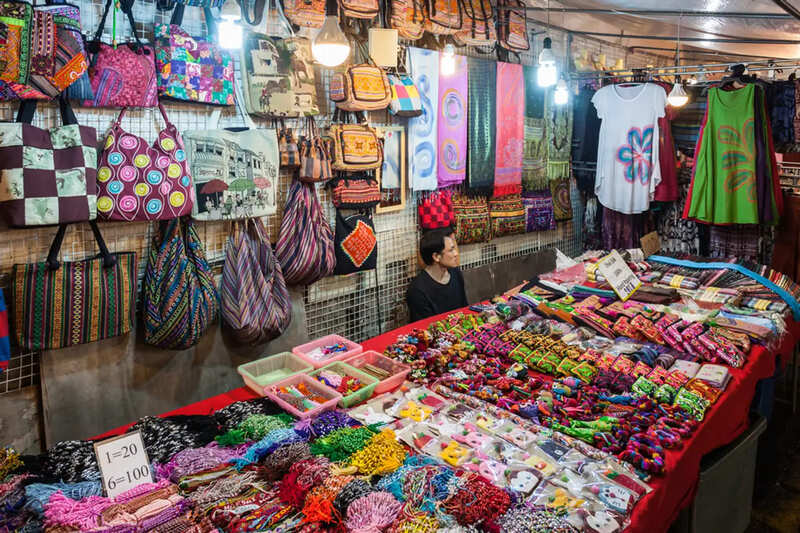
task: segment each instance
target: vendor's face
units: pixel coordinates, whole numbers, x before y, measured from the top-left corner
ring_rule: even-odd
[[[434,254],[434,258],[442,267],[449,268],[454,268],[459,266],[459,254],[456,241],[452,237],[448,236],[444,238],[444,249],[441,254]]]

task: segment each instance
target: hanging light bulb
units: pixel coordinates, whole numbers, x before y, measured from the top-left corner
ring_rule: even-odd
[[[540,87],[549,87],[555,84],[558,80],[558,72],[556,64],[556,60],[551,48],[552,42],[550,38],[546,37],[543,42],[543,48],[539,55],[539,65],[537,73],[537,82]]]
[[[453,44],[447,43],[444,47],[440,62],[440,75],[445,76],[450,76],[454,74],[456,69],[455,50]]]
[[[680,107],[684,105],[688,102],[688,96],[684,89],[680,79],[677,79],[670,93],[667,98],[669,105],[673,107]]]
[[[243,29],[240,24],[241,18],[241,11],[237,2],[227,2],[222,9],[220,16],[222,20],[219,25],[219,44],[222,49],[241,49],[243,42]]]
[[[319,32],[312,42],[312,57],[319,63],[327,67],[334,67],[339,65],[345,61],[350,54],[350,44],[339,26],[338,16],[334,15],[327,15],[323,24]]]
[[[568,87],[566,82],[562,77],[558,81],[554,94],[554,100],[553,100],[556,105],[563,105],[567,103],[569,99],[569,92]]]

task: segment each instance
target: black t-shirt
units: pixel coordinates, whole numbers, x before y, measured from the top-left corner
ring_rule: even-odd
[[[450,278],[448,284],[442,284],[434,280],[424,269],[411,283],[407,292],[407,300],[410,316],[410,321],[412,322],[460,308],[468,305],[462,272],[457,268],[449,268]]]

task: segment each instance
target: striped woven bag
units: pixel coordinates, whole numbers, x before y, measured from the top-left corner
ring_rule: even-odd
[[[220,291],[222,322],[235,341],[242,344],[260,344],[276,338],[283,333],[291,321],[291,303],[280,266],[273,254],[266,230],[260,217],[234,222],[227,244]]]
[[[277,258],[280,263],[285,280],[288,285],[310,285],[332,273],[335,266],[335,251],[332,230],[324,215],[313,185],[294,180],[291,185],[287,197],[275,252]]]
[[[184,349],[195,345],[216,317],[218,309],[218,298],[211,270],[206,260],[202,244],[192,220],[188,216],[159,223],[150,247],[143,283],[143,307],[145,343],[162,348],[175,349]]]

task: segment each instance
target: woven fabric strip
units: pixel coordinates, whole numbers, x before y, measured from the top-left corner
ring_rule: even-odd
[[[411,47],[408,52],[412,75],[422,103],[422,115],[409,119],[409,175],[412,190],[433,190],[437,188],[437,136],[439,68],[439,52]]]
[[[453,74],[446,76],[440,72],[438,96],[439,103],[438,130],[438,169],[437,176],[439,188],[462,183],[466,176],[467,148],[468,83],[467,57],[463,56],[455,56],[455,70]]]
[[[496,88],[497,108],[497,130],[494,195],[499,196],[510,194],[517,194],[521,192],[525,108],[519,104],[524,101],[524,82],[522,65],[499,62],[497,66],[497,84]]]
[[[468,147],[469,147],[467,176],[469,189],[479,191],[489,192],[492,188],[494,183],[495,152],[496,104],[495,92],[496,88],[496,74],[497,62],[468,57],[468,84],[469,88],[468,107]]]
[[[0,291],[0,372],[7,369],[9,364],[10,356],[9,327],[7,306],[6,305],[2,291]]]

